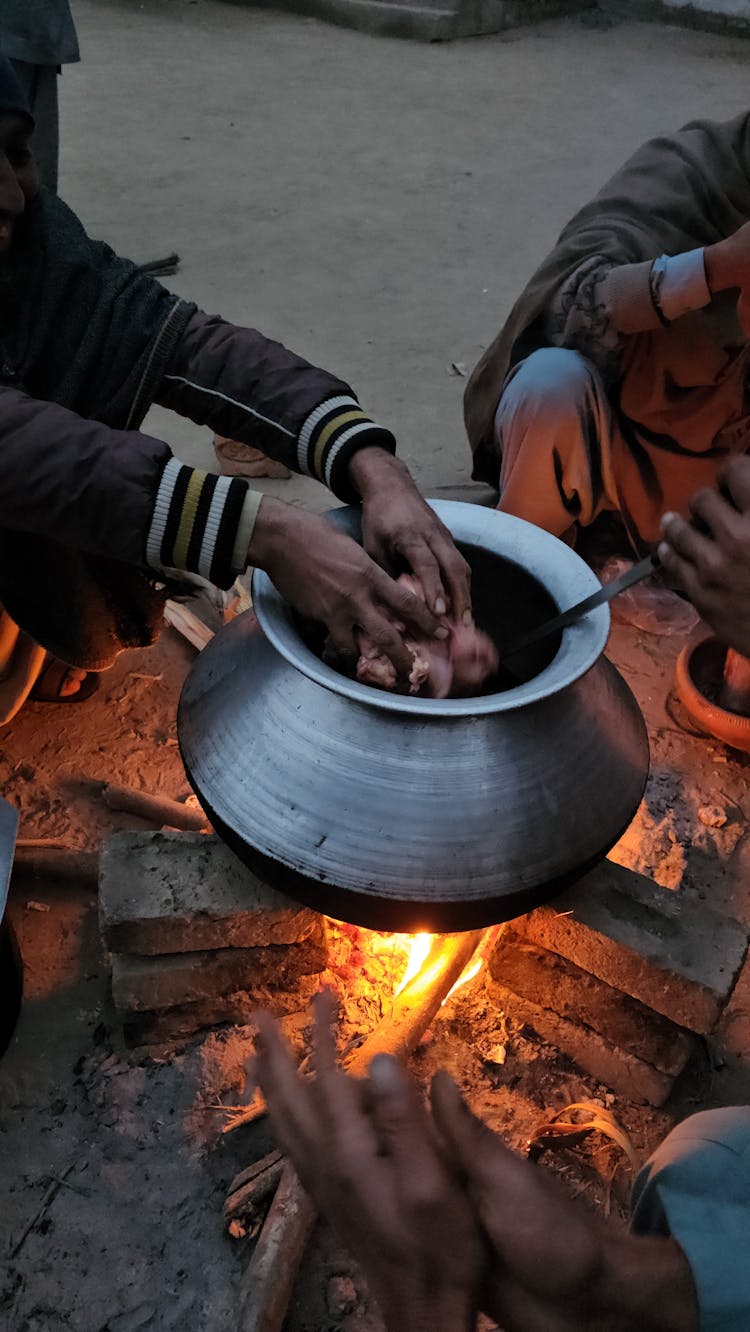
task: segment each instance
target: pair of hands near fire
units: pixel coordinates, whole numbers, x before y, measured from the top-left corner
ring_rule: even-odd
[[[662,521],[662,541],[658,548],[659,558],[668,575],[689,598],[704,619],[723,642],[744,656],[750,656],[750,455],[731,459],[719,473],[718,488],[700,490],[690,502],[691,522],[674,513],[666,514]]]
[[[393,1057],[382,1055],[373,1060],[368,1080],[356,1081],[337,1068],[333,1024],[336,1006],[329,993],[315,999],[314,1080],[302,1080],[272,1017],[258,1013],[255,1074],[266,1099],[277,1137],[321,1212],[362,1267],[390,1332],[471,1332],[481,1308],[506,1332],[631,1332],[695,1332],[697,1317],[693,1280],[684,1254],[672,1240],[622,1237],[568,1198],[543,1169],[515,1155],[469,1110],[449,1075],[441,1072],[432,1083],[429,1109],[424,1106],[414,1083]]]
[[[404,625],[426,637],[448,638],[450,632],[446,618],[449,607],[453,620],[471,619],[469,567],[455,546],[450,533],[419,493],[406,467],[383,449],[367,448],[354,455],[348,473],[363,502],[363,547],[323,519],[266,496],[262,501],[248,557],[250,562],[266,570],[283,596],[305,617],[326,624],[332,650],[341,657],[358,657],[360,635],[392,661],[400,677],[408,678],[413,656],[404,643]],[[426,593],[424,601],[390,577],[402,561],[416,576]]]

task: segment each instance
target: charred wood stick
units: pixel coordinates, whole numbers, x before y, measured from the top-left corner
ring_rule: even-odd
[[[262,1202],[275,1191],[280,1182],[285,1163],[282,1153],[277,1150],[237,1175],[230,1188],[223,1210],[223,1218],[226,1226],[235,1218],[242,1216]]]
[[[168,826],[185,831],[200,831],[207,826],[208,821],[203,811],[183,804],[170,798],[156,795],[132,788],[107,783],[102,790],[103,799],[110,809],[132,814],[155,823]]]
[[[49,881],[65,880],[98,887],[99,867],[99,851],[93,851],[34,846],[29,847],[19,846],[14,853],[13,870],[14,876]]]
[[[237,1332],[281,1332],[289,1306],[298,1270],[315,1222],[315,1208],[291,1164],[285,1163],[279,1186],[242,1281]],[[460,935],[435,936],[422,969],[395,999],[390,1013],[345,1061],[346,1069],[357,1078],[365,1075],[373,1058],[381,1052],[405,1056],[414,1049],[436,1015],[442,1003],[460,977],[482,941],[486,931],[479,930]]]
[[[283,1155],[280,1149],[275,1149],[262,1158],[238,1173],[232,1181],[228,1190],[228,1197],[240,1189],[274,1164],[282,1159]]]
[[[296,1277],[316,1219],[315,1204],[303,1188],[292,1165],[285,1163],[280,1182],[242,1282],[238,1332],[280,1332],[285,1321]]]

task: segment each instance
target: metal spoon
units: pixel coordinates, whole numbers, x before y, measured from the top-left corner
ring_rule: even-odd
[[[501,664],[507,658],[568,627],[589,612],[610,601],[619,594],[652,574],[659,566],[658,557],[654,554],[638,562],[618,577],[603,586],[596,592],[570,608],[559,613],[536,628],[525,633],[508,647],[503,647],[500,653]]]

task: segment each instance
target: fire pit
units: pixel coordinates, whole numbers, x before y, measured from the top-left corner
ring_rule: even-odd
[[[548,899],[604,856],[629,824],[641,797],[648,768],[648,744],[642,716],[626,684],[602,655],[610,623],[606,606],[514,663],[520,682],[475,698],[437,700],[388,694],[346,678],[323,662],[303,638],[293,613],[264,574],[255,573],[255,615],[246,614],[222,630],[198,658],[182,692],[178,725],[183,758],[195,790],[218,832],[264,880],[328,915],[377,929],[443,932],[472,929],[511,918]],[[472,565],[477,620],[502,649],[503,639],[597,589],[597,578],[568,546],[521,520],[466,504],[445,502],[434,504]],[[332,518],[357,537],[359,510],[339,510]]]

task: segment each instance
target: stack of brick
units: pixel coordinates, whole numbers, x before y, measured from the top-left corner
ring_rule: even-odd
[[[542,1038],[560,1049],[584,1070],[629,1100],[659,1106],[666,1100],[678,1075],[686,1068],[700,1038],[713,1032],[737,982],[748,946],[747,929],[695,899],[666,889],[643,876],[606,860],[555,901],[516,921],[500,938],[489,963],[487,985],[491,998],[509,1016],[532,1027]]]
[[[280,1012],[304,1008],[327,961],[324,920],[318,913],[305,909],[260,882],[217,837],[182,832],[127,833],[112,836],[101,859],[99,910],[102,939],[111,956],[113,1000],[128,1038],[134,1041],[182,1036],[222,1022],[245,1022],[260,1003]]]

